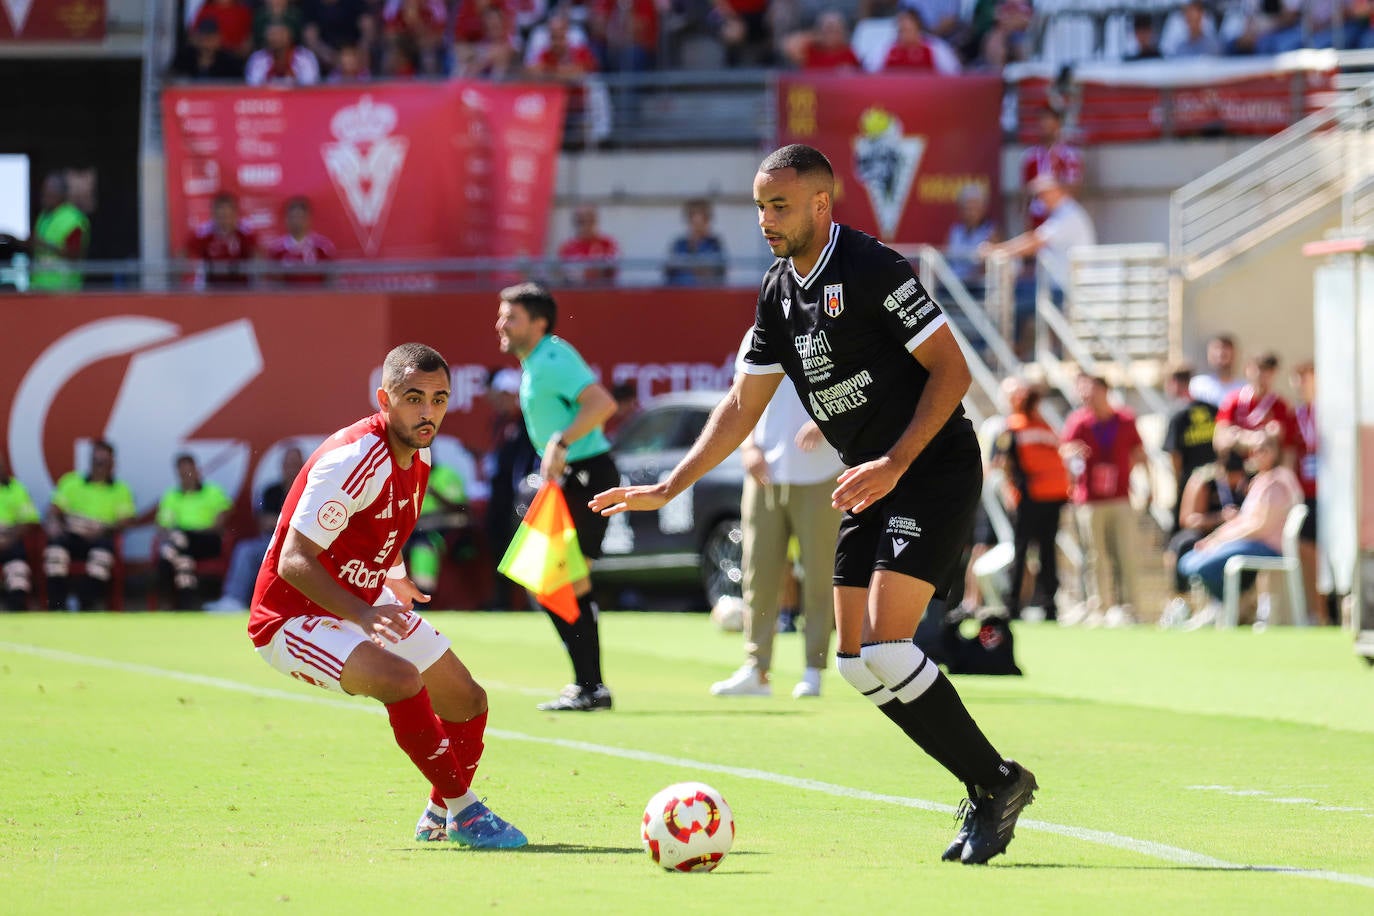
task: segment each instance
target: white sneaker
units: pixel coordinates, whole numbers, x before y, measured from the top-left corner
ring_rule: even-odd
[[[1043,606],[1033,605],[1022,608],[1020,618],[1023,623],[1039,623],[1043,622],[1047,619],[1047,615]]]
[[[1134,626],[1137,622],[1132,605],[1128,604],[1110,606],[1103,617],[1103,625],[1108,628],[1122,628]]]
[[[752,664],[745,664],[730,677],[711,685],[710,694],[720,696],[772,696],[771,684],[764,680],[756,667]]]
[[[1190,609],[1187,600],[1181,596],[1177,596],[1166,603],[1158,623],[1160,629],[1180,629],[1189,617]]]
[[[1209,600],[1203,608],[1194,613],[1192,617],[1184,623],[1182,629],[1189,631],[1194,631],[1214,625],[1222,609],[1220,603],[1214,600]]]
[[[795,685],[792,691],[793,698],[818,697],[821,693],[821,673],[820,669],[807,667],[801,680]]]

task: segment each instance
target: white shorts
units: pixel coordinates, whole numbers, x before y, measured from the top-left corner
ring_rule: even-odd
[[[256,649],[260,656],[273,668],[292,677],[328,690],[346,694],[339,682],[345,662],[358,645],[371,641],[358,624],[326,615],[290,617],[267,644]],[[385,649],[412,663],[421,673],[434,664],[451,646],[450,640],[415,612],[404,612],[400,618],[406,634],[398,643],[386,643]]]

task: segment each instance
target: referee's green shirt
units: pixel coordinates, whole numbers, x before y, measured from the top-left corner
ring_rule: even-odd
[[[112,525],[135,516],[136,510],[133,496],[127,484],[119,480],[107,483],[89,481],[84,475],[74,471],[61,476],[52,497],[52,503],[65,513],[95,521],[107,525]]]
[[[231,508],[232,503],[225,492],[216,484],[206,481],[196,490],[188,492],[176,487],[167,490],[160,501],[157,514],[157,524],[163,528],[187,531],[201,531],[213,528],[220,514]]]
[[[0,486],[0,527],[10,527],[38,522],[38,513],[23,483],[12,476],[9,482]]]
[[[523,370],[520,387],[520,401],[526,427],[531,440],[541,457],[549,439],[554,433],[565,430],[579,411],[577,400],[584,389],[597,380],[591,369],[572,346],[555,335],[545,335],[521,364]],[[610,451],[610,444],[600,426],[581,438],[570,443],[566,460],[573,463]]]

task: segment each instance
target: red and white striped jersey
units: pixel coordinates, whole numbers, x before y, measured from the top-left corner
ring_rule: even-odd
[[[398,468],[392,456],[382,415],[377,413],[333,434],[313,453],[291,486],[258,576],[251,607],[248,631],[256,647],[265,646],[286,619],[297,616],[336,615],[315,603],[279,576],[277,570],[288,525],[325,549],[319,559],[344,588],[372,604],[384,588],[387,571],[399,563],[402,548],[412,533],[426,490],[431,464],[430,449],[419,449],[409,468]]]

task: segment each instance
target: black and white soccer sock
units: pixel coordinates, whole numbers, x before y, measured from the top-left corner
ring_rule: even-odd
[[[963,782],[987,788],[1007,784],[1014,776],[1012,770],[993,747],[966,709],[950,681],[912,640],[903,640],[863,645],[860,656],[870,671],[889,689],[900,704],[893,719],[905,728],[905,723],[910,722],[934,736],[946,747],[956,768],[950,768]]]
[[[877,706],[880,711],[903,731],[917,746],[958,779],[966,784],[971,798],[977,794],[974,785],[968,781],[960,770],[956,759],[942,740],[913,717],[901,714],[902,704],[868,667],[859,655],[837,653],[837,666],[842,678]]]

